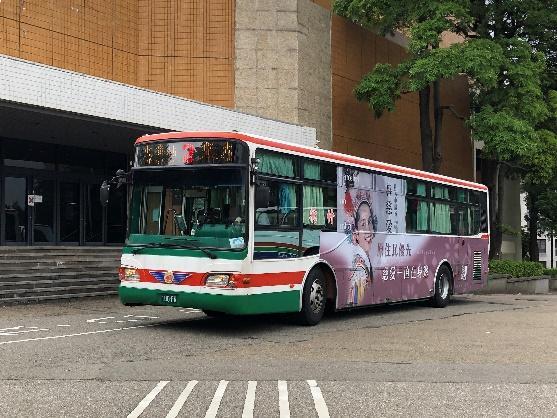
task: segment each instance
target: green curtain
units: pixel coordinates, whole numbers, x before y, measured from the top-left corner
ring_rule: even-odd
[[[416,226],[418,231],[428,231],[428,218],[429,212],[428,203],[423,201],[419,201],[417,211],[417,222]],[[418,183],[416,187],[416,194],[419,196],[426,196],[426,186],[422,183]]]
[[[293,159],[288,157],[269,153],[262,153],[259,157],[260,160],[259,171],[263,173],[287,177],[294,177],[294,170]]]
[[[325,226],[325,209],[323,206],[323,190],[321,187],[313,186],[303,186],[303,225],[314,225]],[[309,219],[310,213],[310,209],[313,208],[317,209],[317,223],[315,224],[311,223]]]
[[[451,233],[450,208],[449,204],[441,203],[432,203],[430,213],[430,227],[432,232],[445,233]],[[432,198],[449,199],[449,191],[447,187],[439,186],[432,186]]]
[[[306,179],[317,180],[321,180],[320,165],[319,163],[306,161],[305,163],[304,161],[304,178]]]

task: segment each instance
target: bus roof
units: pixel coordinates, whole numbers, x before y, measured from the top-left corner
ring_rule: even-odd
[[[410,168],[376,161],[363,158],[321,149],[263,137],[241,132],[230,132],[226,131],[220,132],[196,131],[189,132],[170,132],[143,136],[137,139],[135,144],[154,141],[165,140],[176,140],[190,138],[217,138],[236,139],[255,144],[284,151],[300,154],[303,156],[311,156],[335,162],[370,168],[383,172],[399,175],[418,178],[431,181],[454,185],[477,190],[487,191],[487,186],[482,184]]]

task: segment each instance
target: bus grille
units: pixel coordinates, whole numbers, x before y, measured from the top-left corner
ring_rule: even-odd
[[[482,278],[481,274],[482,272],[482,252],[480,251],[474,251],[473,256],[473,280],[481,280]]]

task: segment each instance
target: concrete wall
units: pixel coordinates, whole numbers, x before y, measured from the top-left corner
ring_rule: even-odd
[[[307,0],[277,1],[249,0],[236,0],[235,67],[235,109],[260,116],[310,126],[317,129],[317,137],[321,147],[331,148],[331,126],[330,11]]]

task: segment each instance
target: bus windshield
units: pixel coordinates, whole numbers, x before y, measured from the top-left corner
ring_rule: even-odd
[[[247,243],[246,228],[247,203],[246,182],[246,168],[242,167],[214,167],[182,168],[138,169],[133,170],[133,186],[131,198],[128,244],[134,245],[165,246],[222,249],[244,249]]]

